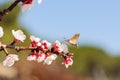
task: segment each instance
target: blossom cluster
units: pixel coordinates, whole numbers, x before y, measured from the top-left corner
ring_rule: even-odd
[[[62,43],[61,42],[57,40],[52,44],[53,43],[46,41],[48,40],[41,40],[41,39],[37,37],[32,35],[31,37],[30,35],[30,46],[27,48],[32,47],[30,54],[27,56],[27,60],[30,61],[44,62],[42,63],[45,64],[50,65],[59,55],[63,57],[64,61],[61,63],[64,64],[66,68],[67,68],[73,64],[72,56],[73,57],[70,53],[69,54],[68,47],[66,44]],[[24,42],[25,38],[26,40],[26,35],[20,30],[12,30],[12,33],[14,37],[12,45],[11,43],[10,46],[14,46],[15,43],[20,42]],[[6,66],[10,67],[10,66],[14,65],[15,61],[19,61],[19,59],[18,55],[14,54],[7,54],[6,59],[3,61],[3,65]],[[4,28],[0,27],[0,39],[4,34],[3,29]],[[1,44],[0,47],[2,46]]]

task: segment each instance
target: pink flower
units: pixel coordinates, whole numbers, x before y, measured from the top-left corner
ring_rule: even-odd
[[[65,54],[69,52],[68,50],[68,46],[65,44],[60,43],[60,41],[56,40],[54,44],[53,45],[54,51],[60,53],[61,54]]]
[[[33,47],[37,47],[38,43],[40,42],[40,38],[34,36],[30,36],[30,40]]]
[[[37,61],[40,62],[44,61],[45,57],[45,54],[43,53],[38,53],[37,56]]]
[[[17,31],[12,30],[12,33],[14,37],[14,41],[17,42],[22,41],[20,42],[25,42],[23,41],[27,38],[26,37],[22,31],[21,30],[17,30]]]
[[[22,0],[22,12],[24,12],[31,8],[34,4],[34,0]],[[41,4],[42,0],[38,0],[38,3]]]
[[[44,64],[46,64],[50,65],[54,59],[55,60],[57,57],[57,55],[55,54],[49,54],[51,55],[47,55],[45,61],[44,59]]]
[[[45,49],[49,49],[50,50],[52,46],[53,45],[49,42],[45,40],[44,40],[41,42]]]
[[[34,2],[33,0],[22,0],[22,12],[24,12],[31,8],[33,6]]]
[[[15,61],[19,61],[18,55],[13,54],[9,54],[10,55],[7,55],[6,59],[3,61],[3,65],[8,67],[12,67],[10,66],[14,65]]]
[[[26,4],[32,4],[33,0],[22,0],[23,5]]]
[[[71,57],[73,56],[67,56],[67,57],[62,64],[65,64],[66,69],[67,68],[73,64],[73,61]]]
[[[68,46],[66,44],[62,44],[61,46],[62,52],[60,53],[65,54],[66,54],[70,51],[68,51]]]
[[[42,42],[38,44],[38,48],[43,51],[47,51],[51,49],[52,48],[52,44],[49,42],[45,40],[42,41]]]
[[[22,0],[23,5],[26,4],[33,4],[31,3],[35,0]],[[43,0],[38,0],[39,5],[42,1]]]
[[[4,34],[3,29],[0,25],[0,39]]]
[[[61,52],[60,46],[61,46],[60,40],[59,42],[57,39],[53,45],[54,51],[57,52]]]
[[[31,52],[27,58],[28,61],[35,61],[36,59],[37,58],[35,53],[33,52]]]

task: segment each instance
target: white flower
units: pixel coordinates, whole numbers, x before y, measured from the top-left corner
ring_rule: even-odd
[[[40,38],[34,36],[30,36],[30,37],[31,42],[35,42],[33,41],[38,42],[40,41]]]
[[[3,65],[9,67],[13,65],[14,65],[15,61],[19,61],[18,55],[13,54],[9,54],[3,62]]]
[[[41,42],[38,42],[37,44],[37,48],[38,47],[42,46]]]
[[[37,56],[37,61],[40,62],[44,61],[45,57],[45,54],[43,53],[38,53]]]
[[[61,44],[61,42],[57,40],[56,40],[54,44],[57,44],[55,45],[60,46]]]
[[[19,41],[24,42],[24,41],[26,38],[26,37],[22,31],[20,30],[14,31],[16,30],[12,30],[12,33],[15,39],[15,41]]]
[[[73,64],[73,60],[72,60],[71,56],[68,56],[64,61],[62,64],[65,64],[66,69],[67,68]]]
[[[35,47],[40,45],[37,43],[40,43],[40,38],[34,36],[30,36],[30,40],[32,45],[33,46]]]
[[[33,52],[31,53],[30,54],[27,58],[28,61],[35,61],[36,59],[36,54]]]
[[[68,46],[65,44],[59,42],[61,41],[56,40],[53,46],[55,51],[57,51],[59,53],[65,54],[69,52],[68,50]]]
[[[42,0],[38,0],[38,3],[41,4]]]
[[[41,42],[42,46],[41,44],[42,48],[49,49],[49,51],[52,47],[52,43],[49,42],[45,40],[44,40]],[[44,46],[44,47],[43,48],[43,46]]]
[[[32,1],[28,4],[29,3],[23,3],[22,8],[22,12],[25,12],[31,8],[34,4],[34,0]]]
[[[3,29],[0,25],[0,39],[4,34]]]
[[[57,55],[55,54],[50,54],[52,55],[48,55],[44,61],[44,65],[45,63],[49,65],[50,65],[54,59],[55,60],[57,57]]]
[[[63,51],[64,55],[65,54],[69,52],[68,50],[68,46],[66,44],[62,44],[61,47]]]
[[[54,50],[58,52],[62,52],[63,50],[61,45],[63,45],[59,42],[61,41],[56,40],[53,46],[54,46]]]

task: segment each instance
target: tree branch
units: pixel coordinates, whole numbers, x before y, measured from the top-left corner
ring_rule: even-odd
[[[0,11],[0,21],[2,21],[3,17],[6,15],[16,7],[18,3],[22,1],[23,0],[17,0],[12,4],[8,7],[9,8],[2,10],[4,11]]]
[[[26,46],[17,46],[11,45],[7,45],[6,48],[8,48],[16,50],[17,52],[23,50],[36,50],[37,48],[38,47]]]
[[[7,56],[9,54],[7,50],[7,48],[16,50],[18,52],[23,50],[27,50],[36,51],[39,49],[37,47],[27,46],[16,46],[9,44],[10,45],[2,44],[0,41],[0,51],[4,51]],[[52,51],[40,51],[46,53],[46,54],[49,53],[56,54],[57,55],[61,55],[65,60],[67,56],[70,55],[72,56],[73,54],[70,53],[63,55],[56,52],[53,51],[55,50],[50,50]]]

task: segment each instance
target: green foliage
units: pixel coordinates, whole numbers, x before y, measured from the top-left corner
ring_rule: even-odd
[[[10,13],[5,16],[4,17],[2,21],[1,23],[0,21],[0,24],[4,25],[3,26],[8,28],[9,27],[15,27],[12,25],[18,25],[17,22],[20,11],[20,7],[16,6],[18,7],[15,7],[13,11],[9,12]],[[5,4],[5,5],[0,7],[0,10],[3,11],[3,10],[8,8],[10,5],[11,4]]]
[[[81,74],[82,75],[91,75],[91,74],[95,68],[101,68],[107,72],[108,74],[113,73],[113,70],[115,73],[115,68],[120,69],[118,68],[120,65],[118,64],[120,60],[120,57],[109,56],[108,53],[104,52],[105,51],[96,47],[88,46],[80,46],[80,47],[76,49],[77,48],[72,47],[68,48],[70,49],[70,52],[74,52],[75,53],[73,58],[74,60],[74,62],[70,69],[73,70],[71,71],[79,75]]]
[[[13,40],[14,38],[12,34],[12,30],[14,29],[15,30],[21,29],[26,35],[27,38],[26,39],[24,43],[20,43],[14,44],[19,46],[22,45],[28,46],[29,44],[29,37],[28,32],[23,28],[25,27],[21,26],[20,25],[18,22],[19,15],[20,11],[20,7],[16,6],[18,7],[15,7],[13,11],[9,12],[9,14],[5,16],[1,22],[0,21],[0,26],[2,26],[4,31],[4,36],[1,38],[0,39],[1,42],[6,44],[10,44]],[[22,51],[18,53],[20,54],[18,55],[23,56],[20,58],[25,58],[26,55],[28,55],[29,51]],[[0,52],[0,61],[4,61],[2,60],[5,59],[5,55],[4,52]],[[0,10],[2,10],[7,8],[11,5],[7,4],[5,5],[0,7]],[[8,48],[8,52],[12,54],[12,53],[16,53],[16,51],[14,50],[9,50]]]

